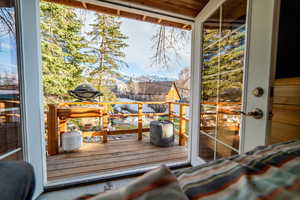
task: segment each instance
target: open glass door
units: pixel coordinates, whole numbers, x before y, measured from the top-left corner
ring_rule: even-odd
[[[24,160],[30,163],[34,167],[36,184],[34,197],[36,198],[43,190],[43,171],[42,152],[41,115],[39,104],[39,94],[40,90],[39,83],[39,58],[38,39],[38,30],[35,21],[38,15],[38,0],[30,0],[25,2],[18,0],[2,0],[0,3],[0,115],[0,161],[15,160]]]
[[[196,103],[201,102],[198,111],[198,121],[194,121],[197,125],[193,124],[192,155],[192,164],[196,165],[204,161],[208,161],[231,156],[251,149],[258,145],[262,145],[266,144],[267,138],[267,134],[269,106],[269,95],[272,66],[273,65],[272,56],[274,52],[273,44],[274,34],[273,35],[276,6],[275,1],[243,0],[234,0],[220,1],[210,1],[206,7],[197,18],[195,28],[195,41],[200,43],[200,45],[195,44],[194,50],[200,54],[200,56],[194,55],[194,67],[200,66],[195,76],[194,80],[198,80],[199,86],[198,101],[194,102],[193,106],[197,107]],[[200,58],[200,62],[196,60]],[[196,86],[193,90],[197,90]],[[198,37],[202,38],[197,40]]]
[[[15,15],[16,17],[15,1],[5,0],[0,5],[0,161],[9,160],[23,160],[23,142],[21,122],[23,119],[23,115],[21,111],[20,90],[20,79],[18,74],[20,69],[18,63],[17,48],[18,46],[17,41],[16,24]]]

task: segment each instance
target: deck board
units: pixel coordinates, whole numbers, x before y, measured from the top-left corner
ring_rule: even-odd
[[[85,143],[79,152],[73,153],[66,153],[48,157],[47,160],[47,164],[48,180],[52,181],[53,180],[76,177],[84,175],[99,173],[133,169],[133,168],[157,165],[162,164],[168,164],[174,162],[185,162],[188,158],[187,150],[185,146],[161,147],[152,146],[147,139],[139,141],[135,138],[128,139],[110,141],[106,144],[98,143]]]

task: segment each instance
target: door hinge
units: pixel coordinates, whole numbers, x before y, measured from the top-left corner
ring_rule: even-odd
[[[273,120],[272,119],[274,115],[272,111],[270,111],[268,115],[269,120]]]
[[[274,97],[274,87],[271,87],[270,92],[270,96],[271,98]]]

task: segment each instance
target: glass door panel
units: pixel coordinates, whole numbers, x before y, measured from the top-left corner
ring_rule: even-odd
[[[243,80],[245,52],[246,26],[247,0],[228,0],[219,8],[203,23],[202,30],[202,45],[201,94],[201,103],[199,156],[205,160],[213,160],[218,158],[227,157],[239,153],[240,129],[241,119],[239,111],[242,109]]]
[[[20,89],[18,64],[17,55],[17,41],[15,9],[15,0],[3,0],[0,5],[0,159],[11,160],[18,160],[22,159],[22,138],[21,123],[20,100]]]
[[[226,145],[226,146],[219,142],[216,142],[216,159],[224,158],[225,157],[229,157],[235,155],[239,154],[238,153],[234,148],[228,148],[230,147]]]
[[[200,134],[199,143],[199,154],[203,160],[208,161],[214,160],[215,156],[215,151],[213,150],[217,147],[214,146],[216,146],[214,137],[211,137],[205,134]]]

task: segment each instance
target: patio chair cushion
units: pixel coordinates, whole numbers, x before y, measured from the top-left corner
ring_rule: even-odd
[[[91,198],[91,200],[149,200],[187,200],[186,196],[180,187],[178,182],[176,178],[169,169],[165,166],[161,166],[161,167],[155,170],[149,172],[138,178],[131,183],[125,187],[116,190],[110,191],[103,193]]]

